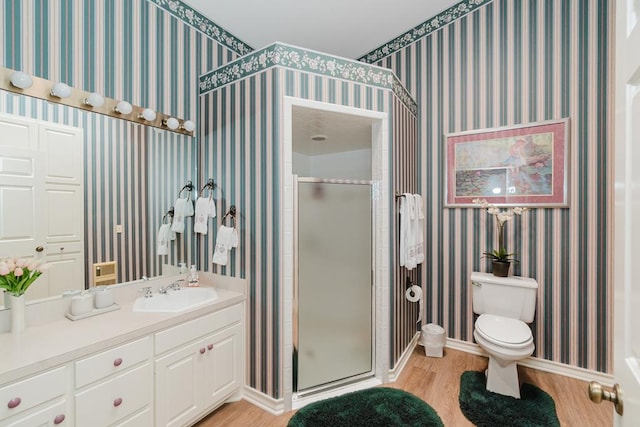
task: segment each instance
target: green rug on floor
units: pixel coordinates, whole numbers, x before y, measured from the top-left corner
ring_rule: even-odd
[[[341,426],[358,427],[387,427],[396,426],[417,427],[444,426],[435,410],[418,397],[401,390],[382,387],[376,387],[369,389],[350,393],[310,404],[298,410],[288,423],[288,427],[337,427]]]
[[[480,427],[489,426],[549,427],[559,427],[560,424],[556,414],[555,404],[551,396],[537,387],[526,383],[521,386],[521,399],[486,391],[486,380],[484,372],[467,371],[462,374],[461,379],[459,401],[460,407],[463,413],[471,422]]]

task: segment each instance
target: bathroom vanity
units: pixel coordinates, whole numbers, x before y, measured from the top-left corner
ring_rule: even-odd
[[[27,327],[22,334],[2,333],[0,339],[0,425],[7,426],[59,425],[64,426],[181,426],[193,424],[226,401],[238,399],[244,382],[244,292],[217,288],[218,297],[213,303],[177,313],[133,312],[132,307],[138,292],[132,288],[115,295],[121,309],[76,321],[61,318]],[[151,285],[157,288],[166,284],[161,280]]]

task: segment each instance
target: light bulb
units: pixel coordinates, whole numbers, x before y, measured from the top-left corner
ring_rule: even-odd
[[[90,94],[84,99],[84,103],[93,107],[99,108],[100,107],[104,104],[105,100],[103,96],[95,92]]]
[[[156,112],[149,108],[145,108],[142,112],[139,117],[140,118],[144,119],[146,121],[154,121],[156,117]]]
[[[194,122],[190,120],[186,120],[183,124],[183,129],[189,132],[193,132],[195,129],[195,124]]]
[[[175,118],[171,117],[163,121],[163,124],[169,128],[170,130],[174,130],[178,129],[179,125],[179,121]]]
[[[114,109],[115,109],[115,111],[121,114],[130,114],[132,111],[132,105],[126,101],[119,101]]]
[[[27,89],[33,85],[33,79],[27,74],[21,71],[14,71],[10,77],[11,84],[16,87],[22,89]]]
[[[62,82],[59,82],[54,84],[51,91],[51,95],[55,97],[62,98],[66,98],[70,96],[72,91],[70,87],[66,84]]]

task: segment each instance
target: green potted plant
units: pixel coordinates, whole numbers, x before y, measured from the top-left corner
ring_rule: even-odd
[[[518,260],[514,257],[515,253],[509,253],[504,246],[504,229],[506,222],[514,217],[514,215],[522,215],[529,208],[517,207],[510,208],[503,210],[499,209],[494,205],[489,203],[484,199],[473,199],[474,203],[486,209],[488,213],[494,215],[496,219],[498,227],[498,249],[494,249],[483,253],[483,257],[491,259],[492,263],[492,271],[495,276],[502,277],[508,276],[510,266],[512,262],[518,262]]]
[[[0,289],[9,294],[10,298],[11,318],[11,332],[21,332],[25,327],[25,305],[24,294],[32,283],[50,266],[34,259],[23,259],[11,258],[0,261]]]

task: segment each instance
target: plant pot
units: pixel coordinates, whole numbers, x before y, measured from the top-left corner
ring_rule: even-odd
[[[510,264],[510,262],[506,261],[492,261],[492,267],[493,275],[499,277],[507,277],[509,272]]]

